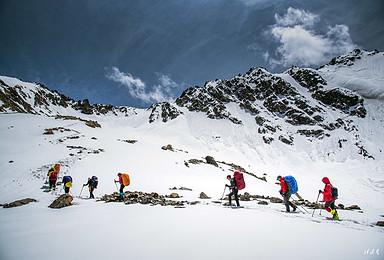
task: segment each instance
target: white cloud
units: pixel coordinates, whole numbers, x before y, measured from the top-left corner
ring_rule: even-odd
[[[272,66],[279,65],[290,66],[295,65],[299,65],[309,66],[322,64],[334,57],[348,52],[356,48],[351,39],[348,26],[344,25],[337,25],[328,27],[327,33],[322,33],[318,31],[317,26],[320,22],[320,17],[312,13],[290,7],[285,15],[281,16],[275,13],[275,19],[276,23],[270,27],[266,33],[279,43],[274,55],[268,52],[264,55],[264,59],[268,61]]]
[[[160,84],[153,86],[151,91],[146,85],[140,78],[134,78],[130,73],[126,73],[122,72],[116,67],[112,67],[111,71],[106,75],[107,78],[116,82],[120,83],[127,88],[131,96],[137,99],[139,99],[147,103],[155,102],[172,101],[172,89],[178,87],[178,84],[173,81],[169,76],[158,73],[157,74],[159,78]]]
[[[306,27],[310,27],[314,25],[314,23],[318,21],[319,20],[319,16],[315,14],[313,14],[304,10],[297,9],[290,7],[289,7],[286,14],[282,17],[275,13],[275,17],[276,25],[281,26],[289,26],[302,25]]]

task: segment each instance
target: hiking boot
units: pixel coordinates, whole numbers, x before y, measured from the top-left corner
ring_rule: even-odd
[[[297,208],[298,207],[294,207],[293,210],[293,212],[295,212]]]
[[[340,219],[337,212],[335,211],[333,215],[333,219],[340,220]]]
[[[337,211],[335,209],[331,209],[330,213],[333,215],[335,215],[335,211]]]
[[[48,191],[51,191],[51,189],[50,187]]]

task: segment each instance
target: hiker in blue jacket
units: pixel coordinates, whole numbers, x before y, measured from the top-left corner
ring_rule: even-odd
[[[232,199],[232,195],[234,195],[237,206],[240,207],[239,199],[238,195],[238,191],[235,179],[230,176],[232,175],[227,175],[227,179],[230,181],[230,185],[226,184],[226,187],[230,187],[228,188],[232,191],[228,194],[229,198],[229,205],[233,205],[231,203]]]
[[[72,184],[73,180],[72,177],[67,175],[68,176],[64,176],[63,178],[63,182],[65,193],[66,194],[68,194],[69,196],[70,188],[71,186],[72,188]]]

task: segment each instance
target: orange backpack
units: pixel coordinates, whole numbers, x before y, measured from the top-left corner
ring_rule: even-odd
[[[130,184],[130,178],[128,174],[122,174],[121,178],[122,176],[123,185],[125,186],[129,186]]]
[[[59,173],[60,169],[60,164],[55,164],[55,166],[54,167],[56,172]]]

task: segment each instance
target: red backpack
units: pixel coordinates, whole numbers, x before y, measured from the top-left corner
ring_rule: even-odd
[[[234,174],[234,178],[236,182],[237,188],[239,190],[241,190],[245,188],[245,182],[244,180],[243,173],[239,172],[240,171],[235,171]]]
[[[57,172],[53,171],[50,173],[49,180],[53,180],[51,181],[56,180],[57,180]]]

